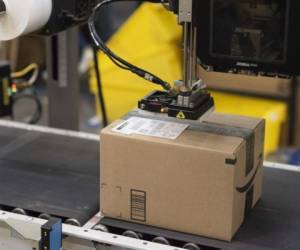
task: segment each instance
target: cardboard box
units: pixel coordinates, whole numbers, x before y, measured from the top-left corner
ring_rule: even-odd
[[[169,122],[177,122],[169,127],[171,131],[177,125],[187,123],[189,127],[175,139],[169,139],[139,134],[124,134],[114,131],[120,131],[129,126],[130,120],[117,122],[101,131],[101,193],[101,210],[104,216],[122,220],[154,226],[187,233],[230,241],[241,225],[247,213],[253,208],[261,196],[262,184],[262,163],[264,132],[264,120],[218,114],[213,114],[205,119],[202,123],[194,121],[180,121],[169,118],[165,118]],[[165,121],[152,120],[153,131],[159,130]],[[128,116],[140,116],[137,112]],[[169,130],[167,134],[174,135]]]
[[[288,98],[291,94],[291,80],[287,79],[271,77],[253,76],[237,74],[222,73],[216,72],[206,72],[203,68],[199,66],[199,76],[210,89],[229,91],[253,95],[268,96],[278,98]]]

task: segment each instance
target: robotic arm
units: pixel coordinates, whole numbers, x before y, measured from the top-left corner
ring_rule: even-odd
[[[278,77],[286,77],[298,75],[300,71],[300,49],[299,45],[300,37],[300,31],[296,28],[299,21],[297,12],[300,8],[300,2],[295,0],[177,0],[170,0],[170,7],[178,16],[179,23],[183,25],[184,35],[183,80],[177,83],[178,95],[166,104],[165,97],[160,101],[159,97],[162,93],[155,94],[141,101],[140,108],[152,111],[157,110],[168,110],[168,115],[180,118],[197,119],[214,105],[209,94],[203,91],[203,87],[197,78],[197,64],[210,71],[217,71],[229,73],[237,73]]]

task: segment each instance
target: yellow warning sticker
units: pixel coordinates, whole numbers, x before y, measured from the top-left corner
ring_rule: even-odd
[[[176,117],[180,119],[186,119],[186,117],[184,113],[184,111],[183,113],[182,111],[178,113]]]

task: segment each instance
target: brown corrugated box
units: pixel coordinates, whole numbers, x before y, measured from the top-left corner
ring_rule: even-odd
[[[274,97],[282,98],[291,96],[291,80],[289,79],[271,77],[255,76],[244,75],[236,74],[223,73],[213,72],[209,72],[205,71],[202,67],[199,67],[199,74],[201,78],[204,82],[209,88],[219,90],[232,91],[240,93],[258,95]]]
[[[212,114],[202,123],[191,122],[190,127],[174,140],[158,138],[140,135],[126,135],[111,131],[121,120],[104,129],[101,133],[101,210],[104,216],[132,222],[145,224],[177,231],[230,241],[241,225],[247,212],[254,207],[261,196],[262,188],[262,163],[264,132],[264,120],[218,114]]]

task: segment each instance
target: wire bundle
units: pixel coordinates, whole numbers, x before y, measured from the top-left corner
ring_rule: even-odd
[[[35,105],[35,109],[33,114],[21,120],[31,124],[36,124],[41,118],[43,110],[42,109],[42,105],[37,93],[33,86],[38,79],[39,75],[39,67],[36,63],[32,63],[23,69],[17,72],[13,72],[11,75],[12,80],[14,81],[13,88],[13,108],[14,106],[13,115],[12,119],[16,119],[16,106],[21,105],[23,101],[32,101]]]
[[[39,68],[37,64],[36,63],[32,63],[25,68],[20,71],[12,73],[11,76],[12,79],[16,81],[18,81],[17,87],[20,88],[25,88],[30,87],[36,82],[39,75]],[[31,75],[29,79],[27,81],[27,78],[30,73],[31,73]]]
[[[157,76],[128,62],[117,55],[109,49],[100,37],[96,29],[95,22],[96,16],[99,12],[101,8],[105,5],[115,2],[122,2],[125,0],[104,0],[97,5],[94,9],[88,23],[89,29],[94,43],[97,48],[104,52],[113,63],[122,69],[130,71],[135,74],[152,83],[157,84],[161,86],[166,90],[171,90],[171,85]],[[164,3],[167,1],[161,0],[148,0],[148,2],[159,3]],[[129,1],[139,1],[137,0],[126,0]]]

